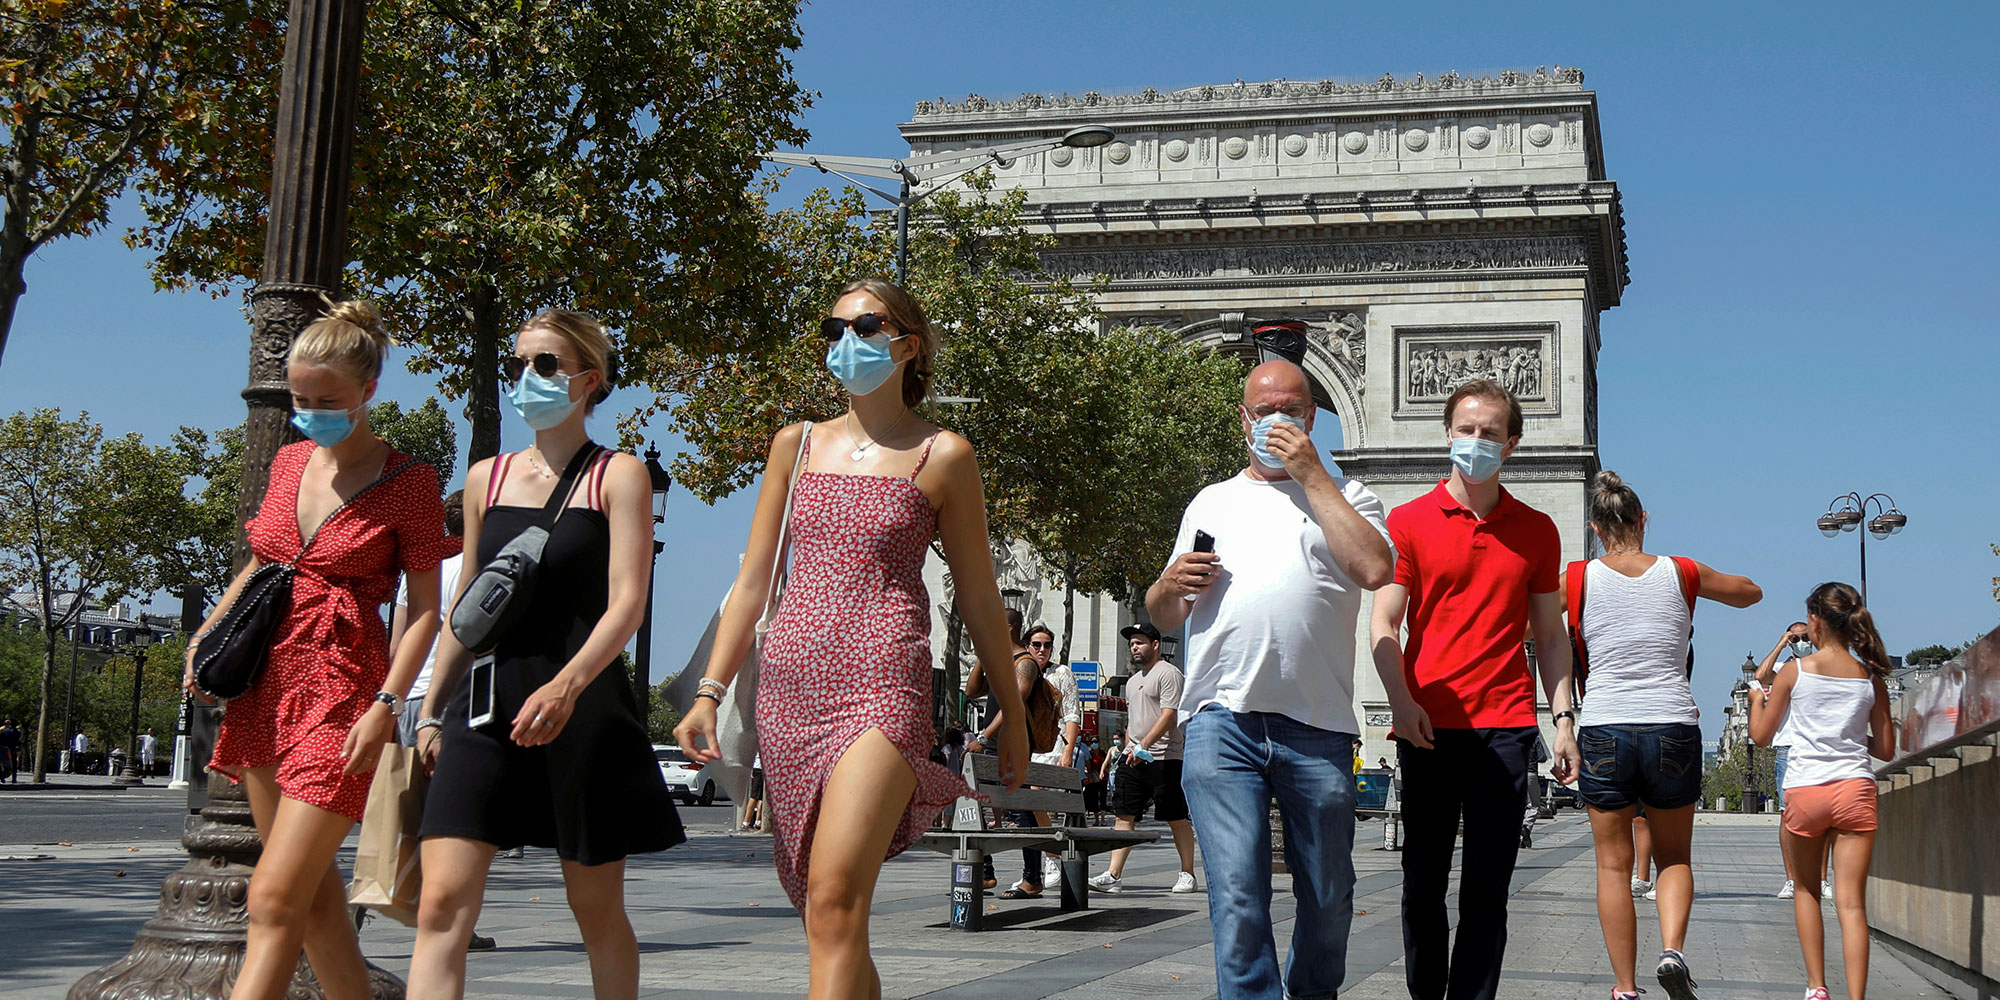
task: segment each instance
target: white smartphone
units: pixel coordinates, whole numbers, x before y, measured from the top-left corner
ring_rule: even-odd
[[[468,681],[469,686],[468,728],[479,728],[493,722],[495,709],[494,660],[490,653],[477,658],[471,666]]]

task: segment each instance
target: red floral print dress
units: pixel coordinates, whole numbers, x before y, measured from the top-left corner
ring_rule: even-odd
[[[252,551],[262,563],[296,563],[291,610],[279,626],[265,670],[251,690],[227,703],[210,767],[237,781],[245,768],[274,767],[282,795],[360,821],[373,771],[346,776],[341,753],[348,731],[369,708],[388,675],[387,632],[379,608],[394,598],[399,574],[435,569],[447,550],[437,473],[420,462],[354,496],[325,519],[308,549],[297,516],[300,480],[316,446],[308,440],[283,447],[273,462],[268,490],[258,514],[247,526]],[[383,467],[385,475],[412,460],[394,449]]]
[[[927,759],[932,735],[930,609],[922,574],[925,554],[937,528],[937,511],[914,481],[928,459],[935,433],[908,478],[801,471],[790,526],[791,561],[787,587],[760,654],[756,710],[759,744],[775,835],[774,855],[780,881],[794,906],[803,912],[814,832],[825,784],[846,750],[870,728],[879,729],[897,748],[916,774],[917,786],[886,854],[891,858],[911,846],[945,808],[970,791],[961,776]],[[802,445],[809,463],[810,436]]]

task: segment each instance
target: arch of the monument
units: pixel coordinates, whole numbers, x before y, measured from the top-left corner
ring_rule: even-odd
[[[901,131],[916,155],[1055,136],[1082,124],[1108,124],[1118,136],[1104,147],[1020,155],[995,168],[997,184],[1026,191],[1028,218],[1057,240],[1045,260],[1057,272],[1107,280],[1098,301],[1109,323],[1164,327],[1189,343],[1231,352],[1254,352],[1249,330],[1262,321],[1303,320],[1308,326],[1305,366],[1318,404],[1340,414],[1344,445],[1333,458],[1393,507],[1430,489],[1447,470],[1439,423],[1449,391],[1470,378],[1493,378],[1522,399],[1527,430],[1506,471],[1509,491],[1557,519],[1570,559],[1583,553],[1585,485],[1597,470],[1596,381],[1600,314],[1620,301],[1627,279],[1620,191],[1605,174],[1596,97],[1576,69],[1557,67],[1473,79],[1454,74],[1355,83],[1281,80],[1118,95],[1042,95],[921,102]],[[1369,759],[1386,752],[1387,710],[1372,671],[1357,670],[1357,706]]]

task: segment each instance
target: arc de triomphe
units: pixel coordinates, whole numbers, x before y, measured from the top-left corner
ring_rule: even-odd
[[[1525,403],[1526,433],[1504,476],[1514,494],[1557,519],[1569,559],[1582,557],[1585,485],[1598,468],[1595,376],[1601,311],[1617,305],[1628,279],[1619,191],[1604,170],[1596,97],[1576,69],[1561,67],[1472,78],[1451,74],[1357,83],[1279,81],[1205,86],[1177,91],[920,102],[901,132],[915,154],[1057,135],[1082,124],[1106,123],[1119,133],[1107,146],[1023,155],[994,168],[1000,184],[1026,189],[1030,215],[1059,240],[1051,259],[1061,270],[1110,276],[1101,303],[1113,323],[1163,325],[1191,342],[1253,356],[1252,321],[1303,320],[1308,324],[1306,366],[1319,405],[1340,415],[1343,449],[1332,454],[1345,474],[1367,482],[1391,507],[1425,492],[1447,473],[1442,423],[1442,399],[1463,380],[1488,376],[1510,387]],[[1364,649],[1357,649],[1357,703],[1368,761],[1389,753],[1386,706]]]

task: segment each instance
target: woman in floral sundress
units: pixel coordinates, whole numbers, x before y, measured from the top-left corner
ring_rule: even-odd
[[[757,722],[780,881],[804,919],[811,963],[810,998],[880,996],[880,983],[868,950],[868,914],[882,862],[907,848],[967,788],[962,778],[927,759],[931,732],[929,599],[921,577],[926,550],[933,536],[940,538],[981,669],[1007,670],[1010,646],[991,562],[979,469],[970,444],[911,412],[929,394],[937,337],[916,300],[892,282],[870,279],[845,288],[820,328],[828,368],[849,394],[850,408],[834,421],[782,429],[773,441],[743,565],[725,608],[698,699],[675,732],[681,746],[694,761],[714,761],[716,706],[751,645],[753,628],[765,605],[795,460],[799,471],[791,523],[788,583],[760,655]],[[1025,731],[1014,721],[1000,733],[1001,770],[1010,788],[1020,786],[1028,760]],[[1024,718],[1017,689],[1001,684],[996,693],[1009,720]]]

